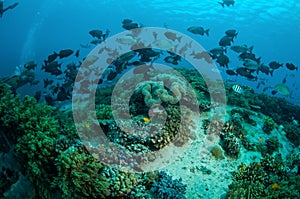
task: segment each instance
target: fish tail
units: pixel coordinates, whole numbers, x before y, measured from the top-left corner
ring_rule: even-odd
[[[46,68],[44,67],[47,66],[48,63],[47,60],[44,60],[44,64],[46,65],[42,65],[42,69]]]
[[[224,3],[222,2],[217,2],[223,7],[224,9]]]
[[[206,31],[205,29],[205,33],[208,37],[209,35],[209,30],[211,29],[207,29]]]
[[[61,60],[63,57],[63,56],[60,52],[59,54],[55,53]]]
[[[250,54],[251,53],[252,53],[254,46],[253,45],[249,47]]]

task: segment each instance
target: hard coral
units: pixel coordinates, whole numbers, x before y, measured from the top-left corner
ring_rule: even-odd
[[[293,172],[285,170],[286,166],[283,160],[279,154],[274,157],[267,154],[260,162],[254,162],[249,165],[241,164],[238,169],[238,170],[234,172],[232,184],[229,185],[229,190],[227,193],[227,198],[232,199],[238,198],[242,199],[259,198],[299,198],[300,190],[299,186],[300,180],[300,176]]]
[[[298,146],[300,145],[300,129],[298,125],[293,123],[285,123],[284,126],[284,131],[286,132],[286,136],[289,140],[291,142],[295,145]]]
[[[151,190],[151,191],[155,197],[155,198],[174,199],[185,199],[186,185],[184,185],[181,181],[181,179],[178,180],[178,179],[173,180],[171,176],[168,175],[163,171],[159,173],[159,179],[153,183]]]
[[[271,132],[275,127],[275,123],[273,119],[271,117],[267,116],[265,118],[264,116],[263,123],[264,121],[263,126],[263,128],[262,128],[265,133],[270,134]]]

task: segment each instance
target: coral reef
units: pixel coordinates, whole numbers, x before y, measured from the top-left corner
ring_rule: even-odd
[[[280,144],[278,138],[275,136],[272,137],[266,140],[266,144],[267,152],[268,154],[272,154],[277,151],[279,150]]]
[[[162,195],[166,195],[178,194],[182,199],[185,191],[185,186],[178,181],[172,181],[170,176],[160,175],[156,172],[142,173],[131,173],[111,168],[105,166],[95,158],[96,154],[90,154],[80,141],[76,132],[75,126],[70,117],[70,113],[57,110],[44,104],[37,104],[35,99],[27,96],[21,101],[18,96],[14,96],[5,86],[0,85],[4,89],[0,91],[1,104],[0,102],[0,113],[2,117],[0,119],[2,129],[6,129],[12,136],[4,133],[6,141],[2,143],[1,152],[5,152],[10,149],[15,145],[16,150],[10,150],[22,167],[13,169],[2,167],[1,176],[4,181],[1,185],[1,194],[4,193],[11,198],[17,197],[34,198],[148,198],[158,198],[150,189],[157,191]],[[99,105],[96,109],[100,121],[110,121],[101,125],[108,126],[114,123],[110,106],[106,105]],[[180,112],[178,108],[170,107],[166,109],[169,114],[169,121],[164,130],[172,132],[172,128],[176,128],[177,123],[170,123],[181,119],[177,118]],[[186,140],[185,133],[184,137],[174,136],[174,139],[178,137],[177,144],[180,144]],[[161,190],[168,190],[167,193],[161,193]],[[21,186],[26,187],[26,190],[21,190]],[[154,139],[150,137],[149,140]],[[154,186],[151,185],[156,182]]]
[[[289,140],[292,143],[297,146],[299,146],[300,144],[300,129],[298,125],[291,122],[289,123],[285,123],[283,124],[284,128],[285,133],[286,131],[286,136]]]
[[[83,148],[71,146],[67,150],[62,153],[55,159],[55,163],[58,173],[54,178],[53,182],[51,182],[51,187],[60,189],[62,193],[62,198],[105,198],[111,194],[109,188],[110,184],[102,173],[103,166],[92,156],[86,153]]]
[[[275,127],[275,123],[273,119],[271,117],[267,116],[265,118],[264,116],[263,123],[263,128],[262,128],[265,133],[270,134],[271,132]]]
[[[239,154],[241,147],[241,143],[240,141],[234,134],[230,133],[222,133],[221,135],[221,139],[220,144],[228,156],[232,158],[237,158]]]
[[[259,162],[254,162],[248,165],[242,164],[239,166],[238,170],[234,172],[233,177],[233,182],[229,186],[229,190],[227,193],[227,198],[231,199],[239,198],[243,199],[254,198],[295,198],[299,197],[300,191],[299,185],[300,181],[300,176],[295,173],[295,172],[287,170],[284,162],[280,154],[277,154],[274,158],[274,156],[267,155]]]
[[[168,175],[163,171],[159,173],[159,179],[153,183],[152,188],[151,186],[151,191],[156,198],[173,199],[185,199],[186,185],[184,185],[181,181],[181,179],[178,180],[178,179],[173,180],[171,176]]]

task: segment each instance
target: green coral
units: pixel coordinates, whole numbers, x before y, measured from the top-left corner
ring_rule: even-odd
[[[284,128],[285,133],[286,131],[286,136],[289,140],[292,143],[297,146],[299,146],[300,144],[300,129],[298,125],[290,122],[291,123],[285,123],[283,124]]]
[[[271,117],[267,116],[265,118],[264,116],[263,123],[263,128],[262,128],[265,133],[270,134],[273,129],[274,129],[276,124],[275,123],[273,119]]]
[[[248,165],[242,163],[237,170],[233,174],[232,182],[229,186],[229,190],[227,193],[227,198],[232,199],[238,198],[242,199],[263,198],[270,198],[274,199],[281,198],[295,198],[299,197],[300,193],[300,187],[298,186],[300,182],[300,176],[293,172],[286,169],[286,166],[280,154],[273,156],[267,154],[264,158],[261,159],[261,162],[254,162]]]
[[[266,140],[266,144],[267,152],[268,154],[272,154],[277,151],[279,150],[280,144],[280,143],[277,137],[274,136]]]
[[[53,164],[55,157],[55,147],[56,141],[59,137],[59,125],[58,121],[51,116],[53,108],[49,106],[42,104],[37,104],[34,98],[29,97],[25,97],[24,101],[20,107],[20,114],[16,116],[17,130],[24,132],[24,135],[19,138],[16,147],[18,155],[22,162],[24,162],[27,168],[26,170],[32,181],[38,189],[40,194],[45,197],[53,196],[51,192],[48,188],[51,182],[55,171],[55,167]]]
[[[54,179],[51,184],[53,188],[59,188],[62,193],[62,198],[105,198],[111,194],[109,190],[110,183],[107,180],[101,173],[103,168],[102,164],[99,162],[92,156],[86,153],[82,148],[71,146],[65,151],[60,154],[55,160],[55,164],[57,168],[58,174]]]
[[[251,163],[250,165],[246,166],[245,164],[241,164],[238,169],[233,175],[233,180],[232,184],[229,185],[229,190],[227,193],[227,198],[232,199],[237,199],[235,198],[244,199],[257,198],[263,194],[264,194],[264,190],[265,188],[263,183],[267,174],[264,170],[263,167],[260,166],[256,163]]]

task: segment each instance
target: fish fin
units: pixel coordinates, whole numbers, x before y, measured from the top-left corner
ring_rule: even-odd
[[[256,62],[259,64],[261,61],[261,57],[260,57],[256,59]]]
[[[274,69],[270,71],[271,78],[273,76]]]
[[[224,9],[224,3],[220,2],[217,2],[223,7]]]
[[[252,53],[254,46],[253,45],[249,47],[250,54],[251,53]]]
[[[234,37],[235,39],[237,37],[238,33],[237,31]]]
[[[206,31],[205,29],[205,33],[208,37],[209,35],[209,30],[211,29],[207,29]]]

